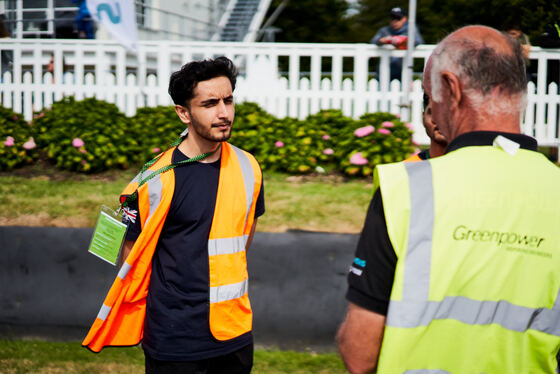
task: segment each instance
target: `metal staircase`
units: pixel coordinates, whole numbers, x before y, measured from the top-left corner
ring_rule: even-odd
[[[237,41],[252,42],[256,40],[260,25],[261,25],[272,0],[230,0],[228,7],[221,19],[218,32],[213,36],[212,40],[227,41]]]

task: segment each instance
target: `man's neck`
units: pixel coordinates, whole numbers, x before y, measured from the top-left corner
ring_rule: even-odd
[[[220,144],[220,142],[213,142],[198,138],[189,133],[183,141],[179,144],[178,149],[185,155],[190,158],[192,158],[204,153],[214,152]],[[210,163],[216,161],[220,158],[221,154],[219,151],[217,151],[204,159],[199,161],[203,163]]]
[[[481,114],[473,116],[470,116],[462,121],[460,121],[453,127],[455,131],[450,138],[453,139],[462,134],[475,131],[494,131],[512,133],[521,133],[520,124],[520,114],[518,111],[517,113],[496,115],[492,116],[485,114]]]
[[[445,154],[446,145],[443,145],[439,143],[433,141],[430,143],[429,154],[430,158],[433,158],[438,157],[444,154]]]

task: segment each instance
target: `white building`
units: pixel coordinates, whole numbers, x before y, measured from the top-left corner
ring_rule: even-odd
[[[221,40],[236,41],[255,41],[256,33],[262,22],[271,0],[135,0],[139,40],[166,40],[189,41]],[[79,38],[78,29],[75,19],[78,14],[78,4],[81,0],[0,0],[0,16],[5,26],[13,38]],[[110,35],[100,25],[95,32],[95,38],[101,40],[110,39]]]

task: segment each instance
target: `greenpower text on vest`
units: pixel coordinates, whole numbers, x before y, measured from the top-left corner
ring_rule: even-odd
[[[514,232],[506,232],[478,229],[471,229],[464,225],[458,225],[453,232],[453,239],[457,241],[489,242],[493,242],[500,246],[507,245],[506,249],[523,253],[537,255],[545,257],[552,257],[552,254],[547,252],[537,251],[534,249],[538,249],[545,240],[545,238],[527,234]]]

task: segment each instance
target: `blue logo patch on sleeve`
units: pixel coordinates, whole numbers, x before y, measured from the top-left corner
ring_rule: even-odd
[[[353,262],[355,264],[363,268],[365,268],[366,264],[366,260],[363,260],[357,257],[356,257]]]

